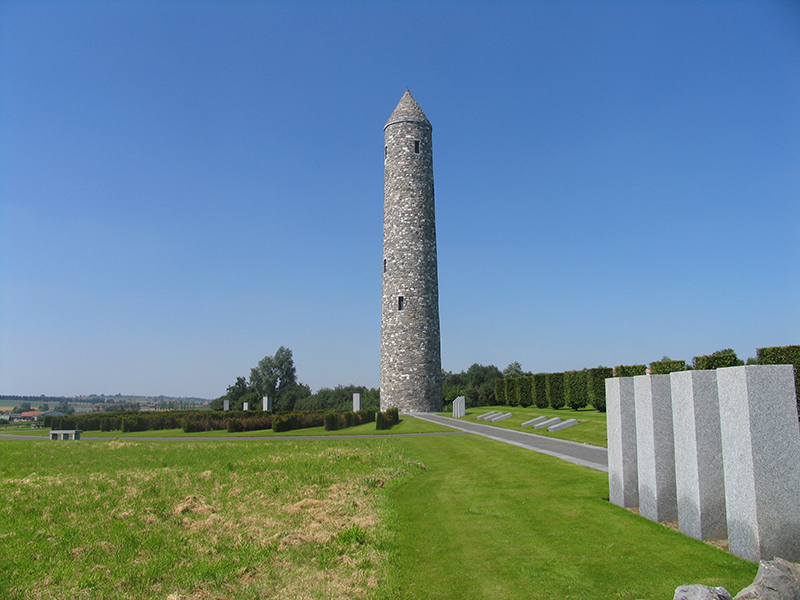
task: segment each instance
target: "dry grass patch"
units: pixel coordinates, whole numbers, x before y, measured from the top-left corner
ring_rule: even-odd
[[[0,598],[164,598],[232,600],[243,598],[368,598],[386,572],[390,535],[384,522],[387,509],[384,485],[407,474],[419,472],[422,466],[406,459],[393,440],[320,440],[288,444],[204,442],[178,443],[117,441],[69,444],[22,441],[2,442],[4,460],[0,466],[0,537],[5,551],[0,556]]]

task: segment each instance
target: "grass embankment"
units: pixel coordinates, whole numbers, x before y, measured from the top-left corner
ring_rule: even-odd
[[[422,466],[408,462],[392,440],[377,438],[359,443],[355,440],[306,441],[265,446],[263,442],[202,441],[166,444],[140,441],[50,442],[7,440],[0,442],[0,597],[5,599],[118,598],[218,599],[285,598],[366,598],[385,572],[387,551],[385,482],[421,470]]]
[[[428,467],[427,472],[405,479],[390,493],[397,533],[396,550],[391,556],[393,568],[381,591],[384,598],[535,599],[671,599],[677,586],[696,583],[725,587],[734,594],[752,582],[757,566],[609,503],[607,474],[474,435],[403,439],[401,444]]]
[[[486,406],[466,409],[466,416],[460,419],[493,426],[523,431],[549,437],[553,437],[607,448],[606,419],[606,414],[589,408],[575,411],[567,408],[557,410],[549,408],[545,409],[539,409],[534,407],[506,406]],[[546,416],[547,418],[558,417],[563,421],[573,418],[578,419],[578,424],[566,429],[556,432],[549,432],[546,428],[533,430],[533,426],[521,427],[522,423],[540,416]],[[510,412],[514,415],[505,420],[494,423],[487,423],[483,421],[477,421],[477,417],[491,411]],[[441,413],[446,416],[452,416],[452,413]]]
[[[384,600],[411,598],[472,598],[671,599],[678,584],[721,585],[735,593],[751,582],[758,567],[608,503],[608,475],[476,435],[297,441],[275,444],[256,441],[193,440],[179,443],[126,440],[71,442],[0,440],[0,598],[165,598],[237,600],[255,598],[364,598]]]

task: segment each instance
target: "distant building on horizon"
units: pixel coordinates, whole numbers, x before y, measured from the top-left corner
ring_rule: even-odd
[[[442,382],[438,293],[438,277],[432,153],[432,125],[407,89],[384,128],[385,136],[384,161],[383,279],[382,290],[380,399],[381,410],[395,407],[404,412],[437,412],[442,410]]]

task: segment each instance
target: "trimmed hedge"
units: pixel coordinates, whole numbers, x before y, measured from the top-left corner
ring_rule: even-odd
[[[519,406],[518,386],[519,378],[509,378],[505,380],[506,382],[506,392],[507,404],[511,406]]]
[[[598,367],[588,370],[588,393],[589,401],[595,409],[601,412],[606,412],[606,396],[605,379],[612,377],[613,369],[608,367]]]
[[[743,365],[744,363],[739,359],[734,351],[724,351],[716,352],[711,355],[698,356],[694,357],[692,363],[695,370],[712,370],[720,368]]]
[[[646,365],[642,364],[643,365],[632,365],[628,366],[622,365],[615,367],[614,373],[616,377],[628,377],[646,374]]]
[[[672,372],[682,371],[686,370],[686,364],[684,360],[668,360],[664,361],[655,361],[650,363],[651,374],[668,374]]]
[[[523,407],[528,407],[533,404],[532,389],[532,377],[523,377],[518,379],[517,390],[519,401],[519,405]]]
[[[772,365],[789,364],[794,365],[795,389],[798,405],[800,405],[800,346],[795,345],[791,346],[777,347],[757,348],[757,364],[764,365]]]
[[[496,403],[499,405],[507,405],[508,403],[506,392],[506,385],[507,379],[499,378],[495,380],[495,393]]]
[[[538,408],[544,409],[549,407],[549,400],[547,395],[546,378],[546,373],[539,373],[532,376],[532,390],[533,404]]]
[[[569,371],[564,373],[564,391],[565,401],[568,406],[574,410],[586,407],[588,404],[588,391],[586,371]]]
[[[560,409],[565,405],[564,388],[564,373],[548,373],[546,376],[546,387],[549,406],[554,409]]]

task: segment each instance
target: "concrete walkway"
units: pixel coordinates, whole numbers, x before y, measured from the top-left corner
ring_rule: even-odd
[[[604,472],[608,472],[607,449],[586,444],[507,429],[491,425],[487,425],[446,417],[439,416],[431,413],[410,413],[416,418],[479,435],[559,458],[572,463],[589,467]]]

